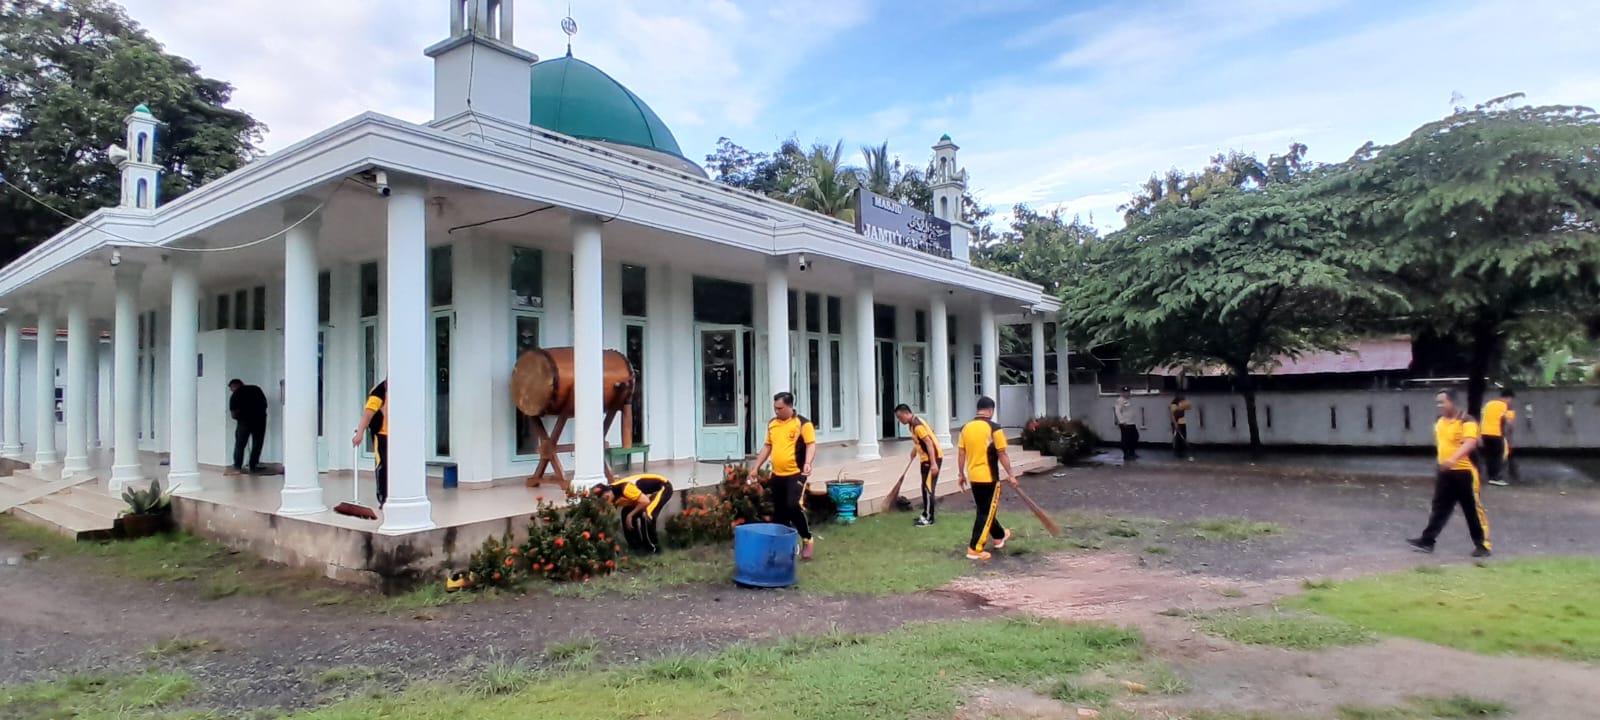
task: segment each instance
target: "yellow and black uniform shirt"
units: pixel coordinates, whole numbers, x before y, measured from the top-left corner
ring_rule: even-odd
[[[1504,399],[1496,399],[1484,405],[1481,431],[1484,436],[1499,437],[1504,435],[1504,423],[1516,421],[1516,413]]]
[[[651,474],[638,474],[610,483],[612,501],[616,506],[625,508],[635,506],[641,498],[648,497],[652,499],[647,508],[647,512],[651,517],[655,516],[663,494],[669,483],[663,476]]]
[[[1478,439],[1480,433],[1479,424],[1469,416],[1462,416],[1457,418],[1440,418],[1436,423],[1435,431],[1437,451],[1437,462],[1443,463],[1450,459],[1466,441]],[[1475,471],[1470,453],[1460,458],[1450,469],[1455,470]]]
[[[929,442],[935,449],[935,460],[942,460],[942,450],[933,432],[926,422],[917,418],[912,427],[912,435],[920,463],[930,463],[926,447]]]
[[[1190,401],[1185,400],[1183,401],[1176,401],[1170,404],[1170,411],[1174,424],[1179,425],[1186,425],[1186,413],[1191,407]]]
[[[973,483],[993,483],[999,478],[999,451],[1007,448],[1005,435],[1000,425],[989,419],[979,418],[966,423],[959,436],[958,447],[966,453],[966,478]]]
[[[783,477],[800,475],[808,445],[816,443],[815,429],[812,423],[802,416],[795,415],[787,420],[772,419],[769,423],[765,443],[771,447],[770,461],[773,475]]]
[[[380,428],[377,430],[379,435],[387,436],[387,427],[388,413],[385,411],[386,399],[375,394],[368,396],[365,403],[364,408],[369,411],[377,413],[382,412],[382,420]]]

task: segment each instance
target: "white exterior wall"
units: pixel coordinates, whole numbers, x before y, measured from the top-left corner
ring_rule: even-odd
[[[37,443],[37,429],[33,419],[37,401],[35,397],[36,367],[37,360],[35,346],[36,338],[24,335],[21,339],[19,362],[21,381],[21,421],[20,433],[24,450],[23,459],[31,458]],[[56,382],[58,388],[64,386],[66,377],[66,340],[58,339],[54,355]],[[65,426],[64,417],[56,425],[56,447],[65,448]]]
[[[1258,420],[1262,442],[1268,445],[1316,445],[1359,447],[1427,447],[1432,445],[1436,389],[1417,389],[1400,391],[1262,392],[1257,397]],[[1517,418],[1513,442],[1516,447],[1547,449],[1589,449],[1600,447],[1600,387],[1523,389],[1516,399]],[[1192,393],[1187,396],[1192,404],[1188,427],[1191,444],[1248,444],[1249,436],[1243,397],[1231,394]],[[1105,440],[1114,439],[1116,431],[1112,413],[1115,396],[1102,396],[1094,386],[1072,386],[1072,401],[1076,416],[1090,425]],[[1172,436],[1166,420],[1171,394],[1132,397],[1135,408],[1144,408],[1146,423],[1140,430],[1142,442],[1169,443]],[[1367,407],[1373,408],[1373,429],[1366,428]],[[1337,410],[1338,427],[1333,429],[1329,409]],[[1410,429],[1405,428],[1405,410],[1410,407]],[[1272,426],[1267,425],[1268,407],[1272,415]]]

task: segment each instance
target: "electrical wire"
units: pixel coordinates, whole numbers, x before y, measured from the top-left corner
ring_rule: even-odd
[[[521,218],[551,209],[555,207],[554,205],[547,205],[547,206],[520,213],[452,227],[447,230],[447,235],[452,234],[458,230],[474,228],[489,224]]]

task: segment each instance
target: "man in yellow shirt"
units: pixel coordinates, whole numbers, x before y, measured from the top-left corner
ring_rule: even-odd
[[[1430,518],[1422,536],[1406,541],[1420,552],[1433,552],[1436,539],[1446,523],[1456,505],[1461,505],[1475,548],[1472,557],[1486,557],[1491,554],[1487,515],[1479,498],[1480,482],[1478,472],[1472,460],[1472,453],[1479,443],[1480,431],[1477,421],[1459,409],[1454,392],[1447,390],[1436,395],[1440,416],[1435,428],[1438,471]]]
[[[1006,453],[1006,442],[1004,431],[993,420],[995,401],[986,396],[978,398],[977,417],[962,428],[957,442],[959,483],[964,490],[971,481],[976,510],[971,542],[965,557],[972,560],[987,560],[992,556],[984,547],[993,538],[995,549],[1002,549],[1012,535],[1002,527],[997,516],[1000,497],[998,482],[1002,468],[1008,482],[1015,487],[1018,483]]]
[[[815,427],[810,420],[798,415],[794,407],[794,396],[788,392],[780,392],[774,396],[774,419],[769,422],[765,442],[756,460],[751,467],[748,482],[757,482],[759,469],[770,458],[772,465],[772,475],[767,485],[775,507],[775,520],[796,529],[802,539],[801,558],[808,560],[814,555],[813,539],[802,504],[806,481],[812,470],[816,449]]]
[[[596,493],[608,495],[610,499],[621,511],[621,520],[624,536],[630,548],[637,553],[660,554],[661,546],[658,536],[657,519],[674,492],[671,484],[664,476],[653,474],[638,474],[609,483],[600,483],[593,488]]]
[[[1182,393],[1176,393],[1169,407],[1174,449],[1175,454],[1179,459],[1186,458],[1193,462],[1193,456],[1189,453],[1188,446],[1186,413],[1191,409],[1191,404]]]
[[[914,524],[919,527],[932,526],[935,521],[935,487],[942,464],[942,451],[939,441],[927,423],[915,415],[907,404],[901,404],[896,407],[895,412],[898,420],[910,428],[913,441],[912,456],[920,459],[920,475],[922,479],[922,514]],[[896,498],[889,498],[893,503]]]
[[[1505,388],[1498,399],[1485,404],[1482,413],[1482,441],[1480,450],[1489,485],[1506,486],[1510,483],[1500,477],[1503,469],[1515,478],[1515,469],[1511,464],[1511,440],[1516,414],[1513,406],[1515,394],[1511,388]]]
[[[382,508],[386,501],[388,493],[387,473],[386,469],[387,439],[386,381],[385,379],[371,389],[365,402],[363,415],[352,440],[352,447],[359,447],[373,422],[379,422],[379,428],[375,437],[374,453],[377,464],[375,474],[376,478],[378,507]]]

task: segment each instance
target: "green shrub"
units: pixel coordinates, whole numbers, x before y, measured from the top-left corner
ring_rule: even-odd
[[[732,541],[735,527],[748,523],[770,522],[774,513],[774,507],[766,487],[771,475],[769,469],[763,468],[758,472],[759,484],[747,485],[748,465],[730,464],[724,467],[723,481],[713,492],[690,495],[685,498],[683,511],[668,519],[665,524],[666,542],[675,548]]]
[[[1080,421],[1052,416],[1030,419],[1024,426],[1021,436],[1023,449],[1047,454],[1058,458],[1064,463],[1069,463],[1092,455],[1101,440],[1087,425]]]
[[[542,505],[528,528],[528,538],[520,548],[521,562],[527,563],[529,574],[556,581],[583,581],[593,576],[608,575],[628,559],[621,547],[620,516],[615,506],[604,496],[592,492],[579,494],[571,493],[566,506]],[[519,562],[513,557],[513,565]]]

